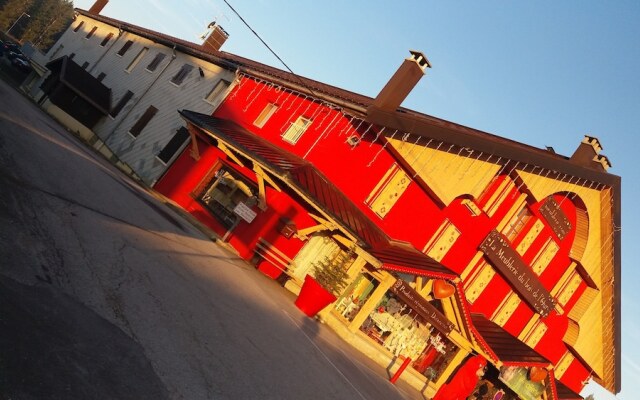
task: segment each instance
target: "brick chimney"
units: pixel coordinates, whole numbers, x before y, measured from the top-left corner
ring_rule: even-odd
[[[88,11],[89,13],[98,14],[101,12],[108,2],[108,0],[96,0],[95,2]]]
[[[404,60],[402,64],[380,92],[373,102],[373,107],[386,111],[395,111],[406,98],[425,73],[425,68],[431,68],[431,65],[425,55],[420,52],[411,50],[411,56]]]
[[[591,168],[600,169],[606,171],[611,167],[611,164],[607,157],[601,154],[602,148],[598,138],[586,135],[570,159],[573,162],[580,165]]]
[[[202,45],[204,50],[212,51],[219,51],[222,45],[225,43],[229,36],[227,32],[216,22],[213,22],[209,24],[207,33],[203,37],[204,41]]]

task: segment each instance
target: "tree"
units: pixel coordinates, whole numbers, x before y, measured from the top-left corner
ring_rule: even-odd
[[[24,13],[30,14],[30,18],[22,18],[11,30],[10,35],[23,41],[29,41],[39,48],[46,48],[53,44],[62,31],[64,31],[73,18],[73,2],[70,0],[0,0],[0,29],[7,31]]]
[[[22,40],[29,41],[39,48],[47,48],[54,43],[56,34],[66,28],[73,18],[73,2],[66,0],[43,0],[34,5],[32,13],[34,14],[32,22],[29,26],[28,30],[23,35]]]
[[[7,0],[0,11],[0,29],[5,32],[9,30],[14,23],[21,17],[23,13],[27,13],[35,1],[36,0]],[[21,23],[20,27],[24,26],[27,22],[25,24]],[[9,33],[13,33],[13,31]]]

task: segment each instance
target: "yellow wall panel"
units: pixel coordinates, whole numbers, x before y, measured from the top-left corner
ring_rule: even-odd
[[[483,264],[478,270],[476,274],[472,277],[467,285],[465,285],[465,295],[469,303],[473,304],[482,293],[488,284],[495,275],[496,273],[494,269],[487,263],[483,263]]]
[[[498,172],[501,166],[493,163],[479,160],[477,152],[471,153],[467,151],[447,153],[448,146],[443,146],[439,149],[426,148],[422,145],[403,141],[399,139],[389,139],[390,143],[428,185],[444,204],[448,204],[457,197],[464,194],[469,194],[477,198],[482,191]]]
[[[460,231],[447,219],[439,228],[436,234],[425,247],[423,251],[436,261],[441,261],[451,248],[460,236]]]

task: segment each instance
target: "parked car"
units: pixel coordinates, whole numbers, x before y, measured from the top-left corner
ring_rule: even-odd
[[[10,60],[12,60],[16,58],[25,58],[21,51],[18,49],[12,49],[14,50],[9,50],[7,54],[7,58]]]
[[[27,59],[23,57],[16,57],[11,60],[12,65],[16,68],[22,72],[26,73],[31,71],[31,65]]]

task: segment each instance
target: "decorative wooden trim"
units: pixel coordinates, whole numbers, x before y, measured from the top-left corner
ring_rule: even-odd
[[[542,231],[544,227],[544,223],[541,220],[537,219],[536,220],[531,227],[525,236],[520,242],[516,248],[516,250],[520,255],[524,255],[539,235]]]
[[[574,355],[573,355],[568,349],[555,366],[554,374],[557,379],[561,379],[564,374],[575,359]]]
[[[513,314],[522,301],[516,293],[512,292],[505,296],[500,305],[496,309],[490,319],[498,325],[502,327],[506,324],[509,319]]]
[[[440,262],[455,243],[459,237],[461,233],[449,219],[445,219],[445,220],[438,229],[435,235],[430,240],[427,245],[423,248],[423,252],[427,254],[436,261]]]
[[[482,293],[496,273],[493,267],[487,263],[483,262],[482,266],[478,268],[474,274],[468,281],[464,288],[466,297],[468,302],[472,304],[479,298]]]
[[[534,258],[530,265],[534,272],[539,276],[542,274],[547,267],[558,252],[560,248],[558,244],[552,239],[554,238],[549,237],[546,242]]]

